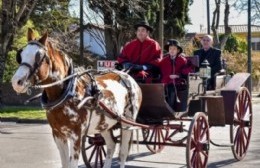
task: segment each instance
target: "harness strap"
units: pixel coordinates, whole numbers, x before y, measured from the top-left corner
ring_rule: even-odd
[[[132,125],[133,126],[137,126],[142,128],[146,128],[146,129],[150,128],[150,126],[138,123],[135,122],[135,121],[128,119],[127,119],[124,117],[120,116],[109,109],[103,102],[99,101],[98,102],[98,103],[107,113],[111,115],[112,118],[118,120],[116,121],[121,122]]]
[[[60,97],[56,100],[52,102],[49,102],[47,98],[46,92],[44,92],[42,93],[41,102],[42,107],[47,110],[50,110],[62,105],[65,102],[69,99],[73,97],[75,95],[76,85],[77,80],[76,76],[72,76],[74,77],[70,77],[70,80],[65,90]],[[69,74],[72,74],[73,72],[73,65],[71,61],[70,66]]]

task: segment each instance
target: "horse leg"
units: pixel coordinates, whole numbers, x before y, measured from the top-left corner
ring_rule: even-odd
[[[68,168],[69,164],[69,152],[68,143],[67,139],[64,139],[57,137],[54,136],[54,138],[55,142],[60,154],[62,164],[62,168]]]
[[[130,140],[132,135],[132,131],[130,130],[126,130],[122,129],[121,140],[120,151],[119,155],[120,163],[120,168],[124,168],[125,167],[125,163],[129,152],[130,144]]]
[[[107,153],[105,163],[103,167],[104,168],[109,168],[111,167],[113,155],[115,151],[116,144],[112,138],[111,133],[109,130],[107,131],[103,131],[101,134],[105,140],[105,141],[107,148]]]
[[[74,136],[70,138],[70,167],[68,168],[78,168],[78,163],[80,151],[81,140],[81,136],[80,135],[78,136]]]

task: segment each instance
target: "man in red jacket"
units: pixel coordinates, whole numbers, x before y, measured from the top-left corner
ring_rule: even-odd
[[[142,21],[135,25],[134,27],[136,30],[136,34],[137,38],[126,44],[117,60],[118,60],[119,64],[122,64],[124,69],[130,69],[130,73],[136,78],[140,78],[144,79],[148,77],[151,77],[157,74],[158,74],[158,70],[157,65],[158,67],[159,60],[161,57],[161,49],[159,45],[156,41],[149,37],[150,34],[153,30],[153,28],[149,26],[148,22]]]

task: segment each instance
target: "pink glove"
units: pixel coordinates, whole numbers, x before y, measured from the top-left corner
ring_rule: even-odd
[[[150,74],[143,70],[141,71],[139,71],[137,75],[137,77],[142,77],[143,79],[146,78],[148,78],[146,77]]]

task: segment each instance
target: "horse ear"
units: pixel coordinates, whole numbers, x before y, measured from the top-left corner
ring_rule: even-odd
[[[35,36],[33,30],[30,28],[28,28],[27,39],[29,41],[35,40]]]
[[[39,40],[40,43],[44,45],[46,44],[48,35],[48,32],[44,33],[44,34]]]

